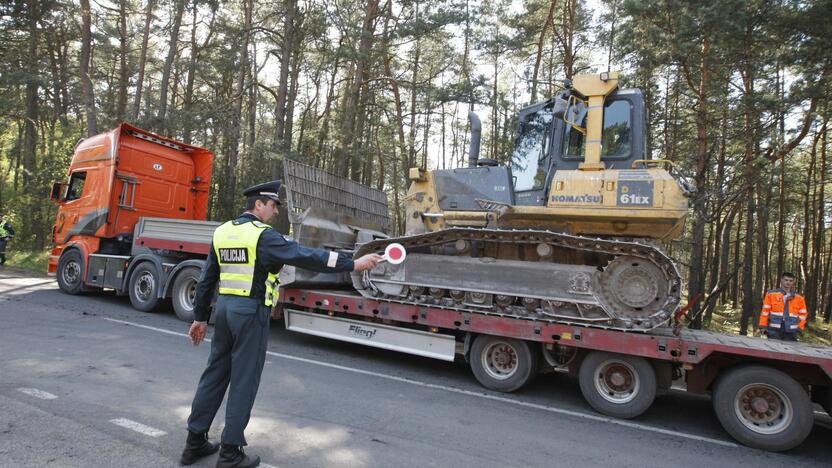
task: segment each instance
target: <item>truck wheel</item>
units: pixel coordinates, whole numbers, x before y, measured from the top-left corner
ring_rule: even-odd
[[[723,427],[732,437],[747,446],[770,451],[782,451],[790,449],[802,443],[810,432],[814,422],[812,406],[808,394],[799,383],[783,372],[766,366],[752,365],[731,370],[718,379],[713,395],[713,403],[716,414]]]
[[[185,322],[192,322],[194,317],[194,305],[196,293],[196,288],[199,276],[199,270],[196,268],[185,268],[178,273],[174,282],[172,289],[171,297],[175,313],[179,319]]]
[[[72,295],[76,295],[85,291],[83,283],[83,262],[79,251],[74,249],[61,255],[57,269],[57,281],[60,289],[64,292]]]
[[[527,342],[521,340],[485,335],[480,335],[475,339],[470,352],[471,367],[475,377],[486,388],[502,392],[512,392],[521,388],[531,381],[536,376],[538,369],[538,355]]]
[[[654,400],[657,388],[655,370],[645,358],[595,351],[587,355],[579,366],[579,382],[582,394],[586,400],[596,411],[609,416],[628,419],[637,417],[646,411]]]
[[[160,302],[158,295],[160,284],[160,279],[155,267],[151,262],[143,262],[135,268],[130,277],[128,288],[130,300],[134,308],[141,311],[148,312],[155,311]]]

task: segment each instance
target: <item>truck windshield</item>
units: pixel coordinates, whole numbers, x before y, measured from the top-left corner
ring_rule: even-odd
[[[632,150],[631,133],[631,104],[628,100],[606,101],[604,111],[604,122],[602,134],[602,159],[625,159],[629,157]],[[564,142],[564,159],[573,160],[584,159],[584,136],[572,127],[567,126]],[[586,118],[584,117],[581,123],[582,126],[586,126]]]
[[[515,178],[514,191],[521,191],[532,190],[542,188],[545,182],[546,174],[546,165],[541,163],[548,157],[553,117],[553,111],[551,105],[526,115],[521,119],[518,137],[511,161],[512,174]]]

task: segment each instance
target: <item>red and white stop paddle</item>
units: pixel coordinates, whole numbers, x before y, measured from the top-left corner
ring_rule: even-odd
[[[386,247],[385,252],[381,260],[382,261],[386,261],[391,264],[396,265],[400,264],[405,261],[406,255],[406,249],[401,244],[397,243],[391,243]]]

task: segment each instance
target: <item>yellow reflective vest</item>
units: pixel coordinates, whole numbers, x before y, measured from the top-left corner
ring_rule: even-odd
[[[219,294],[250,297],[254,279],[257,245],[261,234],[271,226],[259,221],[255,220],[235,225],[231,220],[219,226],[213,234],[213,247],[220,267],[219,282]],[[264,299],[264,304],[271,307],[277,298],[278,274],[269,272],[266,282],[266,293]]]

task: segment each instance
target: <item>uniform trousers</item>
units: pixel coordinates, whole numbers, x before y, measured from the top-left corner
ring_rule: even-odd
[[[771,339],[775,339],[785,341],[797,341],[797,337],[798,333],[796,332],[787,332],[782,329],[776,329],[768,328],[768,337]]]
[[[0,264],[5,263],[6,259],[5,253],[6,249],[7,240],[4,238],[0,238]]]
[[[215,325],[207,367],[202,373],[192,405],[191,413],[188,419],[188,430],[197,433],[207,433],[228,389],[228,399],[226,405],[225,427],[221,436],[221,442],[230,445],[242,446],[247,445],[244,434],[256,396],[265,360],[268,341],[270,309],[259,301],[247,297],[228,295],[219,295],[215,309]]]

